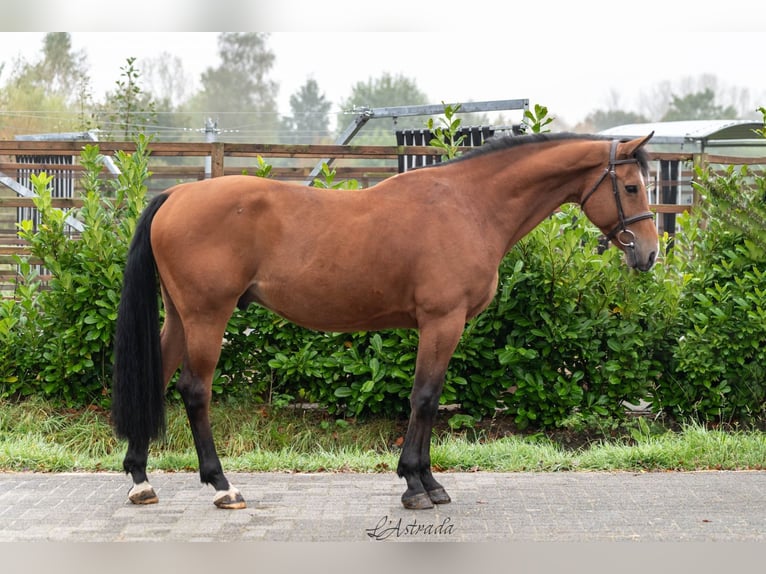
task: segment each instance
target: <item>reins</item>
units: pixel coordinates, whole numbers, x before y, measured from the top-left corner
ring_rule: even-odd
[[[650,211],[643,212],[633,216],[626,218],[622,207],[616,173],[614,169],[616,165],[634,163],[638,163],[638,158],[616,159],[617,140],[613,140],[611,143],[609,163],[599,179],[585,196],[580,205],[583,210],[586,203],[597,190],[608,174],[611,178],[613,194],[615,199],[619,221],[617,225],[606,235],[606,240],[610,241],[615,238],[623,246],[629,248],[635,248],[635,234],[627,226],[642,220],[654,218],[654,214]],[[626,242],[624,239],[625,234],[629,235]]]

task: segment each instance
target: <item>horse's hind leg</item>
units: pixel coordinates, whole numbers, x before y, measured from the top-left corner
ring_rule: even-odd
[[[185,323],[186,343],[186,354],[180,377],[176,386],[183,399],[190,424],[199,461],[200,478],[203,483],[211,484],[216,490],[214,504],[220,508],[233,509],[245,508],[246,504],[240,492],[232,487],[224,475],[220,461],[215,448],[209,416],[209,410],[212,394],[212,380],[215,368],[220,355],[220,348],[227,318],[220,319],[214,322],[206,323],[194,319]]]
[[[149,442],[129,440],[126,455],[123,461],[123,467],[126,472],[130,473],[134,484],[128,493],[128,497],[131,502],[135,504],[153,504],[158,502],[158,498],[154,490],[148,481],[146,471],[148,456]]]
[[[431,508],[435,504],[450,503],[450,498],[443,487],[435,480],[431,471],[430,442],[434,419],[436,415],[448,365],[464,328],[464,314],[455,313],[449,317],[421,322],[415,378],[410,400],[411,404],[411,413],[408,428],[397,471],[399,476],[405,478],[408,488],[402,496],[402,503],[406,508],[415,509]]]
[[[165,310],[165,318],[161,333],[161,350],[163,361],[163,377],[165,388],[181,362],[184,350],[184,330],[178,314],[172,301],[163,288],[162,293]],[[149,483],[146,471],[148,459],[149,442],[139,444],[135,441],[129,441],[127,452],[124,462],[125,471],[131,474],[134,484],[128,494],[129,500],[135,504],[152,504],[158,502],[158,498],[154,490]]]

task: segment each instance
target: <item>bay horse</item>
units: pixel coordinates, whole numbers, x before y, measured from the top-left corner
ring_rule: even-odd
[[[516,242],[565,203],[579,203],[589,220],[623,252],[627,266],[643,271],[651,269],[658,252],[658,238],[645,187],[649,158],[644,146],[654,134],[626,141],[576,134],[533,134],[519,137],[499,137],[454,160],[393,176],[364,190],[331,190],[243,175],[232,175],[177,185],[152,198],[140,217],[129,249],[116,327],[112,415],[116,435],[129,441],[123,466],[134,482],[127,497],[136,505],[158,502],[146,475],[149,443],[165,431],[164,394],[171,376],[181,367],[177,388],[184,402],[198,456],[201,481],[215,487],[214,505],[233,510],[247,506],[241,493],[225,477],[215,446],[209,418],[212,380],[227,323],[235,308],[256,303],[305,328],[336,332],[412,328],[420,331],[409,421],[396,472],[408,485],[400,501],[406,508],[419,509],[450,502],[449,495],[431,473],[430,439],[447,368],[468,320],[484,310],[496,294],[500,261]],[[165,311],[164,323],[160,332],[157,278]]]

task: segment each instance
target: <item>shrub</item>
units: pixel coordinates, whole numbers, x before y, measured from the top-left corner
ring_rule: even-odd
[[[468,324],[448,370],[441,403],[461,403],[464,414],[476,418],[491,415],[499,408],[510,410],[519,425],[557,426],[577,411],[590,412],[598,416],[622,416],[624,401],[636,402],[647,397],[662,368],[654,343],[664,339],[670,314],[657,313],[654,306],[661,297],[662,284],[653,273],[641,275],[626,268],[617,249],[598,254],[598,233],[573,206],[544,222],[505,257],[500,270],[500,284],[497,296],[487,310]],[[225,369],[229,350],[242,349],[248,360],[239,362],[254,378],[251,388],[262,394],[320,403],[333,413],[357,415],[375,414],[406,416],[417,351],[417,333],[411,329],[347,334],[311,332],[291,324],[256,306],[236,313],[228,334],[221,366]]]
[[[677,273],[686,278],[678,309],[673,360],[669,365],[667,382],[656,389],[657,405],[677,416],[719,421],[752,420],[766,416],[766,240],[766,230],[758,222],[764,221],[766,180],[745,167],[737,172],[730,166],[723,176],[715,176],[709,171],[699,171],[698,191],[702,194],[704,208],[693,216],[683,216],[679,221],[682,229],[677,242]]]
[[[102,160],[97,146],[87,145],[80,156],[85,169],[81,197],[84,203],[78,214],[85,226],[79,239],[71,240],[65,225],[66,212],[52,207],[50,188],[52,177],[42,173],[32,178],[36,193],[35,204],[41,220],[36,228],[31,220],[19,224],[19,235],[29,242],[33,257],[39,259],[52,276],[43,290],[39,278],[30,273],[29,262],[20,262],[27,280],[22,282],[20,302],[8,304],[3,320],[15,330],[16,341],[3,343],[3,354],[21,342],[23,353],[14,358],[17,375],[6,377],[0,392],[3,396],[41,393],[73,405],[108,400],[111,375],[113,333],[128,243],[133,233],[138,216],[143,208],[146,191],[145,181],[150,175],[147,169],[147,139],[139,136],[135,154],[118,152],[115,163],[122,172],[118,179],[110,182],[111,190],[104,190],[99,174],[102,168]]]
[[[468,324],[447,373],[442,402],[462,405],[456,428],[502,409],[511,414],[519,426],[554,427],[590,419],[623,417],[625,404],[648,400],[656,411],[705,420],[763,419],[766,415],[766,233],[763,227],[766,180],[747,169],[728,169],[722,177],[701,171],[698,186],[706,209],[678,217],[680,228],[671,250],[665,237],[660,248],[665,257],[648,274],[628,270],[618,249],[600,250],[597,231],[574,207],[566,206],[523,238],[500,264],[498,293],[488,308]],[[101,162],[97,146],[86,146],[82,154],[84,204],[78,213],[86,228],[76,241],[67,236],[64,213],[51,207],[48,175],[34,177],[41,225],[23,222],[19,232],[52,276],[45,287],[30,260],[20,260],[16,300],[0,301],[0,397],[44,394],[74,405],[109,401],[113,331],[127,249],[146,196],[147,139],[139,137],[135,154],[117,153],[120,178],[105,185],[100,178]],[[411,329],[347,334],[310,332],[256,306],[236,311],[229,322],[212,390],[218,395],[281,404],[312,401],[339,415],[405,416],[415,368],[417,333]],[[355,187],[335,180],[335,172],[324,166],[322,187]]]
[[[621,260],[621,252],[614,248],[598,254],[598,231],[582,218],[576,207],[565,207],[561,212],[545,221],[517,244],[504,260],[500,270],[501,279],[498,294],[488,309],[469,324],[453,364],[465,382],[455,396],[474,415],[488,415],[497,407],[504,407],[514,415],[518,425],[559,426],[575,412],[587,412],[599,416],[621,416],[624,411],[623,402],[637,402],[646,397],[662,366],[654,356],[652,342],[660,337],[665,327],[664,321],[652,316],[660,288],[653,272],[643,275],[628,269]]]
[[[36,379],[38,366],[42,360],[42,347],[44,340],[43,334],[38,327],[40,319],[38,277],[36,269],[26,261],[17,257],[18,271],[15,299],[0,300],[0,398],[11,396],[28,396],[37,392]]]

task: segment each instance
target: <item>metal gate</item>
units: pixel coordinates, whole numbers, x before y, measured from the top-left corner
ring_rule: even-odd
[[[74,197],[74,173],[72,169],[59,168],[58,166],[70,166],[74,164],[74,156],[62,156],[18,155],[16,159],[17,163],[31,166],[27,168],[18,168],[16,181],[29,190],[33,190],[32,176],[46,171],[44,165],[56,166],[56,174],[51,183],[51,197],[55,199],[62,198],[70,199]],[[17,223],[27,220],[32,221],[35,232],[40,224],[39,214],[36,208],[30,207],[18,207],[17,212]]]
[[[459,129],[456,135],[456,142],[462,137],[463,139],[459,147],[464,148],[479,147],[488,139],[494,136],[498,128],[487,126],[477,126],[473,127],[464,127]],[[437,136],[428,129],[409,129],[396,131],[396,137],[397,145],[416,146],[428,146],[433,138]],[[433,155],[428,156],[409,154],[398,155],[398,172],[402,173],[420,167],[441,163],[441,156]],[[501,131],[506,131],[504,127]]]

